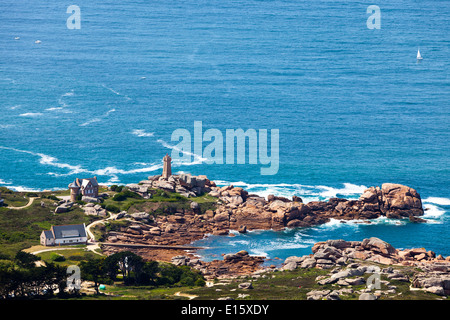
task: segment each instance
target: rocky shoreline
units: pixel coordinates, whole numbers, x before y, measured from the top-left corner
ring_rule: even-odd
[[[230,186],[218,187],[204,176],[179,175],[181,176],[171,176],[167,179],[157,176],[153,176],[139,183],[127,186],[130,190],[138,193],[144,197],[148,197],[147,188],[158,188],[172,192],[179,192],[187,197],[207,193],[211,196],[217,198],[216,209],[202,211],[198,203],[191,201],[189,209],[183,209],[169,215],[159,215],[154,219],[149,212],[122,212],[118,217],[132,220],[134,224],[115,232],[111,232],[105,242],[134,243],[140,243],[156,245],[185,245],[200,239],[209,234],[218,235],[228,235],[232,229],[244,233],[251,230],[281,230],[285,228],[308,227],[325,223],[331,219],[348,220],[358,219],[367,221],[383,216],[390,218],[403,218],[407,217],[414,222],[425,222],[419,217],[424,213],[420,196],[416,190],[406,186],[388,183],[381,186],[368,188],[357,201],[338,198],[332,198],[327,201],[315,201],[304,204],[300,197],[295,196],[291,199],[271,195],[266,199],[257,195],[251,194],[239,187]]]
[[[286,259],[280,270],[294,270],[298,268],[311,268],[330,269],[329,275],[316,279],[316,283],[323,286],[332,284],[336,284],[347,289],[357,285],[365,284],[366,280],[362,277],[366,272],[386,275],[388,284],[390,280],[410,283],[410,288],[426,291],[441,296],[450,295],[450,256],[444,259],[441,255],[436,256],[434,252],[421,248],[398,250],[388,243],[378,238],[373,237],[359,241],[330,240],[316,243],[312,248],[313,254],[300,257],[290,257]],[[328,290],[313,290],[308,298],[312,300],[327,299],[338,299],[340,292]],[[360,294],[367,293],[362,297],[375,300],[377,296],[370,293],[373,289],[368,286]],[[391,288],[384,294],[395,293],[395,288]],[[385,266],[381,269],[380,265]]]
[[[330,219],[349,220],[357,219],[366,221],[383,216],[396,219],[407,218],[413,222],[426,222],[419,217],[424,214],[420,196],[415,189],[402,185],[387,183],[379,187],[371,187],[365,190],[358,200],[332,198],[327,201],[315,201],[304,204],[300,197],[295,196],[291,199],[271,195],[266,199],[257,195],[250,194],[241,188],[232,186],[218,187],[204,176],[179,175],[165,179],[160,176],[154,176],[135,185],[128,185],[129,189],[146,197],[145,191],[150,187],[157,188],[172,192],[179,192],[188,197],[206,193],[217,198],[217,209],[202,211],[198,203],[190,202],[190,208],[168,215],[153,217],[147,212],[121,213],[118,218],[133,221],[130,225],[108,234],[106,242],[121,243],[137,243],[157,245],[187,245],[208,235],[228,235],[232,229],[243,233],[255,229],[276,230],[295,227],[307,227],[328,222]],[[264,257],[254,257],[243,251],[230,255],[224,255],[222,259],[206,262],[200,260],[192,254],[182,250],[136,249],[137,253],[147,259],[169,261],[178,265],[187,265],[200,270],[207,279],[234,277],[269,270],[292,270],[296,268],[317,268],[324,269],[343,268],[357,261],[361,261],[385,265],[408,266],[426,268],[412,283],[416,286],[420,287],[434,291],[441,295],[448,294],[449,286],[450,257],[445,258],[425,249],[398,250],[376,237],[359,241],[331,240],[314,244],[312,255],[288,258],[281,267],[262,268]],[[116,247],[104,245],[103,250],[107,255],[122,249]],[[333,276],[332,282],[340,280]],[[329,281],[321,279],[321,284]]]

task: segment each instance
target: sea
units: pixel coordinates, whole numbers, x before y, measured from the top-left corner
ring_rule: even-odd
[[[162,172],[162,158],[166,153],[184,155],[184,160],[173,163],[172,172],[205,175],[219,185],[233,184],[258,195],[301,196],[304,202],[340,197],[355,199],[367,188],[389,182],[407,185],[417,190],[422,198],[427,224],[415,224],[405,220],[377,219],[371,222],[333,220],[321,226],[280,231],[257,231],[231,236],[210,236],[197,242],[203,249],[197,252],[205,260],[217,258],[220,254],[243,250],[278,261],[292,255],[310,254],[313,243],[330,239],[361,240],[368,237],[378,237],[398,248],[424,247],[444,256],[450,255],[450,87],[449,74],[450,52],[450,2],[446,0],[393,0],[387,1],[319,0],[204,0],[64,1],[1,0],[0,8],[0,185],[18,191],[65,189],[74,179],[95,176],[105,185],[135,183]],[[261,175],[262,162],[238,164],[205,163],[203,154],[181,147],[172,134],[179,129],[194,135],[194,123],[202,121],[203,133],[210,128],[225,135],[226,130],[279,130],[279,166],[275,175]],[[424,60],[415,59],[419,48]],[[205,147],[211,142],[203,141],[201,147]]]

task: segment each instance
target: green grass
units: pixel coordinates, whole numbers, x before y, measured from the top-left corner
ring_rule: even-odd
[[[199,295],[196,299],[205,300],[217,299],[221,297],[230,297],[237,300],[306,300],[308,292],[312,290],[338,290],[344,288],[351,288],[355,291],[365,289],[366,285],[344,287],[336,284],[322,285],[317,284],[315,280],[317,276],[324,275],[328,275],[330,270],[312,269],[297,269],[293,271],[288,271],[268,273],[266,277],[252,280],[250,277],[234,280],[229,284],[189,289],[183,292],[194,295]],[[388,280],[390,285],[397,286],[396,293],[387,295],[381,295],[380,300],[431,300],[442,299],[439,296],[429,293],[421,291],[409,291],[410,283],[391,280]],[[354,293],[340,296],[340,300],[358,300],[360,294],[354,291]],[[247,290],[238,288],[238,283],[252,281],[253,289]],[[381,289],[382,292],[389,289],[386,285],[382,284]],[[249,295],[244,298],[239,298],[239,294],[244,294]],[[386,276],[382,275],[380,280],[387,280]],[[363,278],[367,278],[372,274],[365,274]]]
[[[40,240],[40,235],[43,230],[48,230],[51,225],[57,225],[76,224],[85,223],[87,224],[99,218],[91,216],[86,216],[80,208],[75,207],[66,213],[54,214],[55,206],[53,205],[54,201],[46,199],[37,199],[31,206],[20,210],[12,210],[4,207],[0,208],[0,253],[13,257],[20,250],[39,244]],[[41,201],[45,202],[45,207],[40,206]]]
[[[50,251],[44,252],[37,254],[44,262],[49,263],[54,263],[61,266],[78,265],[80,261],[92,259],[97,259],[102,257],[90,251],[84,249],[78,246],[71,249]],[[54,261],[54,255],[62,255],[65,259],[65,261]],[[86,246],[81,246],[84,247]]]
[[[26,193],[21,193],[23,192],[17,193],[15,192],[11,193],[7,193],[1,192],[1,198],[4,199],[4,204],[5,206],[16,207],[21,207],[26,205],[29,201],[29,197],[26,196]]]
[[[176,287],[168,288],[164,287],[144,286],[125,286],[118,282],[113,285],[106,285],[106,288],[107,289],[100,291],[115,296],[109,296],[107,295],[100,298],[108,300],[112,299],[115,300],[169,300],[185,300],[189,298],[179,296],[175,296],[175,292],[184,292],[189,290],[191,288],[185,287]]]
[[[206,194],[197,197],[187,198],[177,193],[169,192],[156,189],[148,189],[152,195],[151,199],[135,198],[127,198],[122,201],[116,201],[112,199],[116,193],[110,193],[110,197],[104,200],[103,205],[104,206],[112,205],[117,207],[122,211],[129,211],[130,213],[137,212],[148,212],[154,216],[172,214],[179,211],[186,210],[190,210],[190,204],[193,200],[199,204],[202,212],[211,209],[215,209],[217,199]]]

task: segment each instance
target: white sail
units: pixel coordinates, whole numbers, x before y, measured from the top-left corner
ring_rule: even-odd
[[[420,49],[418,49],[417,56],[418,61],[419,60],[423,59],[420,53]]]

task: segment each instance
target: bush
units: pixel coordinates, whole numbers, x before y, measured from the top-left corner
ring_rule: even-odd
[[[203,286],[206,284],[200,272],[193,270],[187,266],[177,266],[170,264],[161,264],[159,270],[160,278],[157,279],[157,285],[174,286],[197,286],[195,285]]]
[[[120,208],[112,204],[109,204],[105,206],[105,209],[108,211],[115,213],[119,213],[121,211]]]
[[[120,192],[113,196],[112,200],[115,201],[123,201],[129,198],[141,199],[142,197],[139,195],[133,192],[128,190],[123,190],[125,191]]]
[[[62,262],[66,260],[66,258],[62,255],[56,253],[52,253],[50,259],[55,262]]]
[[[123,190],[124,186],[113,185],[109,187],[111,188],[110,189],[111,191],[120,192]]]
[[[12,194],[14,192],[6,187],[0,187],[0,193],[8,194]]]
[[[55,200],[53,201],[57,201],[61,200],[54,195],[44,195],[42,196],[41,197],[41,198],[46,199]]]
[[[39,197],[39,195],[38,194],[33,192],[30,192],[25,195],[28,197]]]

